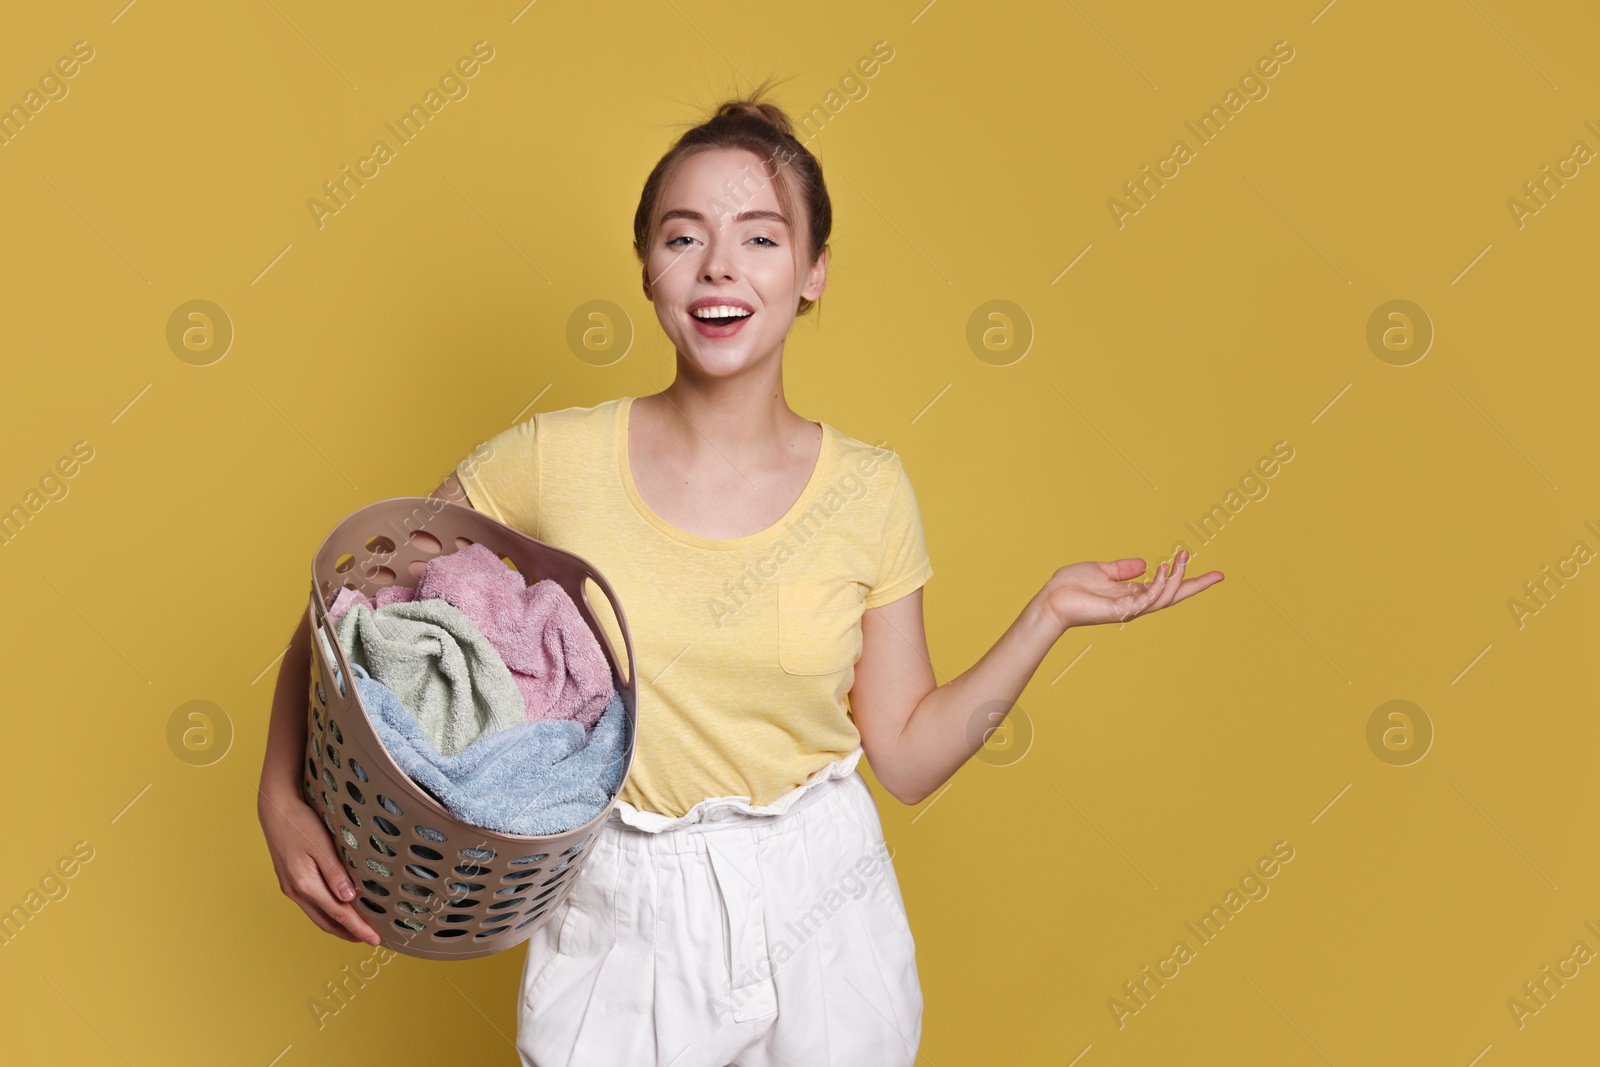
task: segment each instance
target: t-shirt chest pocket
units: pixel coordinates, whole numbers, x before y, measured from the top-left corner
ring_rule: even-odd
[[[849,582],[824,582],[798,580],[778,582],[778,661],[785,673],[800,675],[836,674],[854,665],[862,649],[860,620],[864,605],[854,584]]]

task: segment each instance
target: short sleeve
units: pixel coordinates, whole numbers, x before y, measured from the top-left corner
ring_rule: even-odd
[[[919,506],[909,477],[901,465],[891,497],[881,537],[881,558],[878,579],[865,598],[866,608],[877,608],[909,594],[929,580],[934,572],[926,548]]]
[[[474,508],[528,536],[537,538],[540,496],[540,473],[538,449],[537,418],[537,413],[525,421],[507,428],[478,446],[456,466],[455,471]]]

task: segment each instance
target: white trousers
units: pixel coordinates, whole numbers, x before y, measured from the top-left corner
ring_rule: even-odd
[[[592,851],[568,896],[528,940],[518,1015],[517,1049],[524,1067],[912,1067],[921,1039],[923,1000],[904,903],[870,789],[857,770],[858,749],[769,806],[753,809],[746,798],[712,798],[677,820],[618,804],[590,845]]]

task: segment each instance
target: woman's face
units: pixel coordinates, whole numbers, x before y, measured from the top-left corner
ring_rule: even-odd
[[[777,165],[745,149],[706,149],[686,157],[662,192],[663,218],[645,260],[645,295],[653,301],[659,322],[680,356],[708,375],[726,376],[780,355],[800,297],[815,301],[825,284],[826,254],[801,268],[808,219],[786,219],[776,194],[776,179],[765,176]],[[708,320],[704,317],[718,307],[724,314]]]

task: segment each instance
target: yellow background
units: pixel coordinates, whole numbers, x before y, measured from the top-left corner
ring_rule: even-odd
[[[7,234],[0,269],[7,379],[0,504],[18,503],[78,440],[95,455],[0,553],[9,679],[3,908],[20,902],[79,840],[95,853],[0,954],[10,1063],[354,1064],[393,1037],[406,1062],[510,1061],[522,950],[458,965],[397,958],[319,1030],[307,1002],[371,951],[322,934],[279,892],[253,808],[277,659],[306,599],[308,558],[337,519],[373,499],[429,492],[473,446],[526,413],[657,391],[674,370],[628,246],[640,185],[675,132],[728,92],[775,73],[791,114],[809,109],[883,39],[895,55],[815,139],[834,199],[833,269],[819,319],[799,322],[787,347],[787,396],[797,412],[899,450],[916,482],[936,574],[925,597],[940,682],[975,663],[1057,565],[1138,554],[1154,568],[1182,540],[1227,581],[1156,616],[1066,633],[989,746],[916,810],[876,790],[919,950],[927,1064],[1549,1064],[1593,1061],[1600,1027],[1600,964],[1590,963],[1520,1029],[1505,1004],[1600,925],[1594,667],[1600,593],[1592,562],[1519,628],[1507,603],[1581,541],[1596,550],[1594,253],[1600,186],[1593,162],[1519,229],[1505,203],[1600,124],[1593,51],[1600,19],[1589,5],[1421,4],[1052,5],[669,2],[319,5],[297,0],[220,5],[108,1],[8,11],[0,46],[0,103],[18,99],[79,39],[96,55],[0,154]],[[469,88],[320,230],[305,204],[480,39],[496,50]],[[1282,39],[1296,52],[1229,127],[1120,230],[1105,205]],[[1280,839],[1296,854],[1225,930],[1120,1029],[1106,1005]],[[591,299],[625,308],[638,335],[626,357],[600,368],[568,350],[567,317]],[[196,298],[224,308],[237,336],[220,362],[193,367],[167,348],[168,316]],[[1393,298],[1424,308],[1437,334],[1424,359],[1394,367],[1366,345],[1368,316]],[[1393,767],[1367,747],[1367,718],[1393,698],[1417,703],[1436,733],[1422,761]],[[998,367],[967,347],[968,317],[996,298],[1021,307],[1036,334],[1024,358]],[[218,704],[233,732],[225,755],[200,767],[177,757],[168,722],[191,699]],[[1281,440],[1295,455],[1207,546],[1184,531]]]

